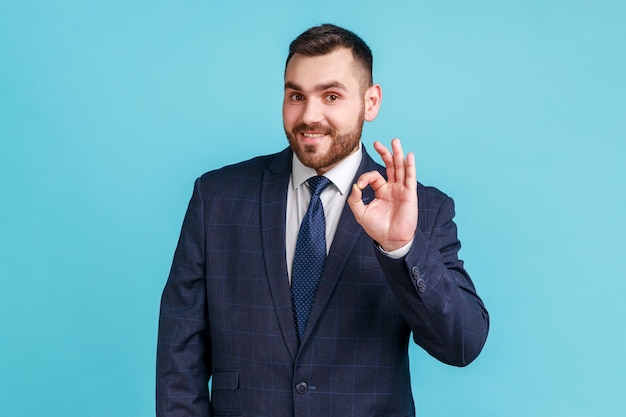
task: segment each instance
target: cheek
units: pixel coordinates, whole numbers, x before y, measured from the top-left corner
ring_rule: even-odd
[[[283,105],[282,111],[283,123],[285,127],[293,127],[296,123],[298,118],[297,109],[294,108],[294,106]]]
[[[358,111],[351,108],[344,108],[339,111],[337,111],[327,117],[328,122],[338,131],[343,132],[351,131],[356,123],[358,118]]]

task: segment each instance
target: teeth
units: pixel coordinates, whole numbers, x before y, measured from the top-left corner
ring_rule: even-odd
[[[316,138],[324,136],[324,134],[317,134],[303,133],[303,134],[305,137]]]

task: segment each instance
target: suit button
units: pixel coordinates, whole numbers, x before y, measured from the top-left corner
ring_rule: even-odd
[[[299,394],[303,394],[307,392],[308,388],[308,387],[307,383],[303,382],[298,382],[300,383],[296,384],[296,390]]]
[[[419,292],[421,293],[425,292],[426,288],[425,282],[420,278],[418,278],[416,282],[417,287]]]
[[[418,279],[420,275],[420,272],[418,267],[417,266],[413,266],[411,270],[412,276],[413,274],[414,279]]]

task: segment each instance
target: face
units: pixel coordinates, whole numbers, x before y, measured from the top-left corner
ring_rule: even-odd
[[[312,57],[295,54],[288,63],[285,74],[285,88],[283,104],[283,124],[291,148],[303,164],[317,170],[320,175],[332,168],[349,155],[357,150],[364,120],[370,121],[375,118],[380,104],[380,87],[376,85],[369,87],[365,86],[350,50],[346,48],[339,48],[325,55]]]

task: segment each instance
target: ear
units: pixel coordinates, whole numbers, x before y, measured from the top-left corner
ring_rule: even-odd
[[[374,84],[366,90],[364,98],[365,107],[364,118],[367,122],[373,121],[376,117],[378,113],[381,103],[382,99],[382,89],[379,84]]]

